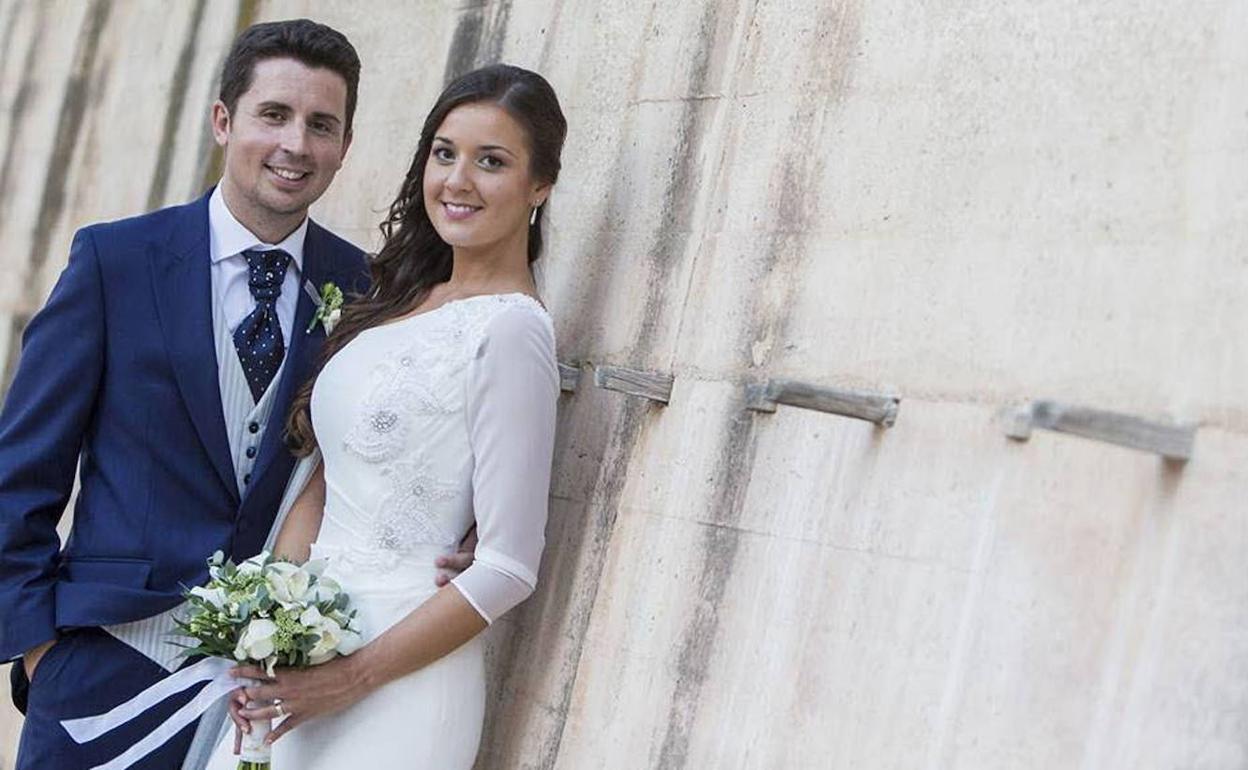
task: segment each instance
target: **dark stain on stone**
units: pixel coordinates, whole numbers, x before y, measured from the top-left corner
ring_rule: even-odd
[[[602,413],[603,402],[584,400],[599,409],[593,414],[579,413],[585,408],[577,399],[572,422],[582,429],[570,438],[584,440],[587,427],[611,419],[611,430],[605,435],[590,427],[591,443],[570,448],[555,459],[558,467],[569,461],[566,451],[573,451],[599,460],[596,473],[584,474],[595,480],[591,488],[578,491],[589,499],[583,519],[563,522],[558,538],[551,537],[551,546],[571,550],[576,556],[562,562],[559,572],[549,577],[540,609],[530,607],[521,631],[509,641],[506,659],[498,661],[506,679],[502,687],[503,702],[516,702],[533,672],[515,662],[540,659],[549,634],[557,633],[570,639],[573,648],[561,663],[565,675],[557,677],[558,691],[552,694],[554,702],[540,706],[553,713],[553,724],[544,725],[537,746],[525,744],[536,756],[526,755],[525,767],[548,768],[555,766],[622,495],[630,475],[630,461],[655,408],[642,400],[620,398],[609,417]],[[656,286],[672,274],[672,255],[684,252],[680,230],[689,221],[703,123],[703,106],[694,102],[685,103],[679,121],[676,163],[668,178],[662,207],[662,223],[647,248],[648,259],[658,276],[652,279],[644,308],[638,308],[644,319],[633,346],[633,357],[644,356],[643,349],[650,342],[667,286]],[[610,271],[593,269],[566,313],[561,313],[561,334],[565,328],[572,332],[561,337],[561,355],[579,360],[592,358],[588,353],[603,329],[600,316],[610,285]],[[609,178],[613,180],[586,253],[616,258],[623,246],[627,182],[623,174],[629,166],[627,144],[616,155]],[[691,94],[705,91],[712,61],[714,32],[719,14],[714,3],[707,3],[699,23],[703,38],[689,88]],[[512,767],[525,736],[493,734],[490,724],[477,768]],[[468,58],[463,47],[458,54],[462,61]],[[461,18],[461,28],[474,22]],[[627,143],[627,129],[620,137]],[[463,33],[463,39],[479,39]]]
[[[448,84],[456,78],[478,67],[498,62],[505,42],[505,37],[509,24],[512,5],[511,0],[499,0],[493,3],[466,8],[460,11],[447,56],[443,78],[444,84]]]
[[[696,193],[702,180],[702,169],[698,162],[702,147],[706,118],[715,107],[693,99],[683,101],[677,124],[673,162],[659,207],[660,220],[645,258],[651,274],[646,284],[646,293],[640,309],[640,322],[631,353],[632,363],[644,367],[648,343],[655,338],[655,331],[670,318],[663,312],[678,259],[683,252]],[[704,2],[697,41],[692,47],[695,57],[687,92],[691,96],[706,93],[709,82],[711,64],[717,48],[725,42],[716,34],[719,20],[720,4],[716,2]]]
[[[482,41],[481,52],[477,61],[477,66],[481,66],[499,62],[505,42],[505,36],[509,27],[512,4],[512,0],[497,0],[493,6],[493,11],[485,39]]]
[[[639,324],[626,356],[629,365],[645,368],[657,365],[649,359],[655,331],[668,321],[663,305],[672,288],[670,284],[688,236],[687,229],[702,176],[697,162],[702,146],[703,125],[715,106],[691,99],[683,102],[673,135],[673,160],[658,207],[659,221],[642,250],[645,255],[643,269],[648,269],[644,299],[638,309]],[[627,114],[628,127],[618,136],[622,142],[607,178],[612,180],[595,232],[584,246],[586,254],[601,255],[604,261],[618,260],[628,233],[628,169],[636,167],[635,142],[629,141],[636,124],[635,116],[642,107],[632,107]],[[585,268],[591,276],[581,284],[579,294],[569,302],[561,329],[561,343],[567,343],[573,355],[588,359],[588,350],[602,332],[600,316],[612,290],[610,266],[588,263]],[[715,33],[721,11],[717,3],[705,2],[699,22],[699,42],[690,46],[695,59],[686,93],[701,94],[707,89],[716,43]]]
[[[38,292],[36,276],[47,260],[49,244],[64,207],[67,180],[74,151],[89,102],[89,85],[99,48],[100,40],[112,6],[105,0],[94,0],[86,15],[83,28],[80,32],[74,65],[61,102],[52,152],[45,175],[37,220],[33,234],[26,284],[28,292]]]
[[[460,12],[452,38],[444,71],[443,82],[448,84],[457,77],[471,70],[476,62],[484,26],[482,8],[471,8]]]
[[[550,768],[556,763],[585,642],[585,635],[598,593],[622,491],[630,475],[630,460],[643,442],[648,406],[628,399],[612,415],[583,413],[579,397],[570,422],[578,428],[572,441],[600,432],[592,425],[613,419],[608,438],[579,448],[600,460],[593,490],[585,521],[562,521],[551,546],[573,550],[539,595],[540,606],[530,607],[518,632],[508,642],[503,702],[515,702],[533,691],[523,686],[537,675],[519,662],[541,659],[544,641],[559,633],[570,638],[576,650],[558,663],[564,670],[554,702],[528,705],[524,709],[553,711],[553,717],[526,716],[511,730],[541,728],[538,756],[526,756],[525,767]],[[677,659],[677,679],[663,737],[648,765],[662,768],[686,766],[695,717],[717,640],[719,614],[743,536],[738,528],[756,456],[755,425],[759,417],[741,410],[722,425],[711,513],[713,520],[704,527],[696,565],[697,608],[682,634]],[[696,98],[709,93],[716,50],[727,38],[718,21],[734,11],[705,2],[700,21],[700,43],[690,45],[697,55],[674,134],[675,158],[660,201],[660,223],[644,250],[650,273],[638,329],[629,352],[634,364],[656,352],[646,348],[667,319],[663,312],[687,239],[695,196],[705,174],[699,163],[707,120],[724,107],[716,101]],[[561,354],[588,361],[604,329],[600,316],[610,290],[611,270],[589,263],[575,298],[560,313]],[[629,136],[638,108],[625,112],[628,124],[608,178],[612,180],[592,236],[583,244],[584,252],[618,264],[624,244],[631,162]],[[801,220],[776,229],[765,254],[758,257],[757,280],[782,280],[781,294],[791,297],[803,257],[801,237],[809,222]],[[810,195],[822,172],[808,163],[808,144],[784,143],[793,150],[774,172],[786,182],[775,210],[811,211]],[[769,306],[755,300],[741,329],[743,364],[751,366],[749,338],[767,331],[783,332],[789,302]],[[841,46],[835,63],[811,60],[808,73],[794,73],[815,101],[835,101],[837,94],[819,90],[825,77],[844,82],[848,46]],[[479,767],[512,767],[524,737],[496,735],[484,745]],[[804,108],[776,121],[796,138],[813,138],[816,112]],[[823,23],[843,42],[857,33],[841,2],[825,10]],[[571,462],[566,449],[555,464]]]
[[[23,9],[23,4],[13,2],[10,6],[8,16],[5,22],[3,37],[0,41],[0,73],[5,72],[13,49],[14,34],[19,15],[19,11]]]
[[[149,190],[147,209],[152,210],[162,205],[166,199],[176,137],[186,99],[192,66],[195,62],[198,42],[207,0],[196,0],[188,30],[181,49],[174,73],[164,119],[158,158]]]
[[[33,94],[32,75],[35,69],[38,53],[41,49],[46,25],[47,5],[43,3],[35,4],[36,16],[33,32],[23,63],[22,78],[16,94],[9,110],[9,124],[8,137],[2,161],[0,161],[0,227],[3,227],[6,208],[3,204],[7,201],[18,137],[21,135],[28,107]],[[6,35],[11,34],[16,22],[15,14],[21,4],[13,4]],[[6,38],[6,58],[11,44]]]
[[[586,277],[578,283],[578,290],[575,296],[570,298],[560,314],[559,338],[562,350],[574,358],[591,360],[595,342],[603,336],[602,308],[608,305],[608,294],[612,288],[610,280],[611,270],[610,260],[621,251],[624,233],[618,219],[624,206],[625,193],[624,189],[625,149],[614,157],[608,177],[612,181],[607,191],[600,218],[593,230],[593,234],[584,245],[584,254],[591,256],[577,268],[585,271]],[[630,117],[629,128],[634,124]]]
[[[685,767],[692,728],[717,636],[718,614],[733,571],[742,533],[736,528],[746,500],[756,449],[753,413],[741,408],[731,419],[722,442],[715,473],[715,493],[710,506],[719,526],[703,526],[699,551],[701,566],[696,584],[697,600],[693,618],[684,630],[677,660],[677,677],[666,721],[666,730],[656,759],[650,766],[664,769]]]
[[[191,197],[197,196],[200,192],[217,183],[224,171],[224,151],[215,141],[209,121],[204,119],[198,151],[199,163],[198,182],[191,191]],[[235,38],[256,21],[258,9],[258,0],[238,0],[235,24]],[[221,60],[216,69],[219,77]]]
[[[196,168],[188,185],[187,198],[196,198],[218,181],[223,170],[223,152],[216,143],[209,115],[202,115],[200,122],[200,133],[196,150]]]
[[[499,688],[502,703],[515,703],[525,695],[527,681],[540,670],[527,663],[542,660],[565,666],[552,702],[539,707],[554,714],[554,725],[544,730],[536,748],[527,743],[533,736],[499,732],[488,721],[477,768],[514,768],[523,742],[527,746],[524,767],[549,768],[555,765],[586,639],[616,521],[631,455],[654,408],[644,401],[603,396],[567,404],[574,411],[561,419],[570,435],[559,439],[555,466],[564,468],[582,458],[602,458],[602,462],[585,464],[598,469],[580,489],[569,490],[573,499],[583,501],[584,515],[579,515],[581,505],[560,506],[569,515],[552,518],[548,531],[549,550],[560,555],[543,566],[542,590],[523,610],[518,627],[495,663],[504,679]],[[552,661],[551,649],[562,643],[572,647],[561,661]],[[573,426],[585,426],[592,419],[603,429],[572,433]]]
[[[541,52],[538,59],[538,65],[539,71],[544,70],[550,59],[560,19],[564,16],[564,0],[556,0],[548,14],[549,24],[542,30],[543,38]]]
[[[770,228],[769,243],[759,256],[756,275],[758,281],[778,281],[782,283],[781,300],[776,307],[765,308],[754,302],[749,339],[743,342],[741,349],[748,352],[755,340],[772,339],[774,347],[785,336],[792,296],[800,276],[802,262],[806,257],[803,238],[810,226],[816,203],[811,197],[825,173],[826,159],[809,157],[808,147],[820,146],[820,132],[828,115],[839,109],[854,60],[852,51],[859,35],[860,21],[858,5],[847,0],[824,7],[818,22],[817,38],[829,54],[809,63],[810,72],[795,74],[795,81],[801,82],[811,94],[788,118],[784,147],[790,148],[775,172],[779,179],[780,196],[772,210],[786,212],[784,225]],[[765,360],[754,365],[755,370],[765,369],[770,362]]]
[[[666,733],[652,767],[667,769],[686,767],[692,729],[718,635],[719,612],[734,566],[742,534],[738,528],[756,453],[754,429],[758,416],[742,411],[733,418],[723,441],[715,478],[716,493],[710,511],[714,521],[703,529],[697,581],[698,600],[693,617],[684,630],[677,662],[677,679],[668,713]],[[809,227],[813,205],[809,198],[823,173],[823,165],[810,162],[807,149],[818,144],[819,117],[839,104],[849,67],[849,45],[858,33],[857,17],[847,15],[848,2],[825,8],[820,23],[822,40],[830,36],[822,30],[835,30],[837,64],[820,63],[806,86],[826,98],[817,105],[795,110],[789,118],[784,146],[793,149],[776,170],[782,181],[781,193],[773,208],[796,220],[771,231],[770,242],[756,269],[756,282],[781,281],[782,300],[769,308],[756,300],[751,306],[751,322],[745,331],[750,337],[779,339],[786,326],[804,255],[802,236]],[[750,357],[750,344],[741,345],[744,367],[765,368],[769,360],[755,364]]]

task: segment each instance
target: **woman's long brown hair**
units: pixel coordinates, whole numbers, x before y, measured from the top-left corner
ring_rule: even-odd
[[[316,373],[300,388],[293,400],[286,426],[286,444],[297,457],[307,456],[318,446],[310,415],[311,393],[324,363],[366,329],[410,313],[423,301],[432,287],[451,278],[452,248],[437,235],[423,203],[423,176],[436,132],[452,109],[468,103],[493,102],[507,111],[524,129],[530,144],[530,173],[539,180],[553,185],[560,171],[560,157],[567,126],[554,91],[545,79],[530,70],[499,64],[474,70],[448,84],[424,122],[416,152],[399,193],[380,226],[383,237],[382,249],[370,261],[371,285],[368,292],[345,305],[340,321],[323,346]],[[530,264],[539,257],[542,246],[542,207],[528,233],[528,257]]]

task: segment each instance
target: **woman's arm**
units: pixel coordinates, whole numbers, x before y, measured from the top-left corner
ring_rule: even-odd
[[[298,495],[280,529],[273,548],[274,555],[299,563],[307,561],[310,555],[310,546],[315,540],[319,532],[323,516],[326,494],[323,462],[317,468],[302,492]]]

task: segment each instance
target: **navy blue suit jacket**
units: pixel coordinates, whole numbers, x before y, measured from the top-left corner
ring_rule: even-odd
[[[125,220],[86,227],[75,235],[67,265],[46,304],[25,330],[20,362],[0,416],[0,660],[8,660],[55,636],[58,628],[112,624],[148,617],[178,604],[183,588],[206,581],[205,559],[218,549],[238,560],[261,550],[294,463],[281,438],[291,397],[308,376],[325,334],[321,328],[305,334],[315,306],[302,290],[276,400],[249,485],[243,494],[237,489],[221,405],[212,320],[207,195],[196,202]],[[302,277],[318,287],[330,280],[349,291],[366,285],[365,259],[360,250],[310,221],[305,242]],[[62,551],[55,529],[71,493],[76,467],[81,478],[71,534]]]

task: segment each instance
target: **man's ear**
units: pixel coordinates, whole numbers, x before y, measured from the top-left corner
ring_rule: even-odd
[[[227,107],[221,100],[216,100],[211,107],[211,121],[214,138],[217,144],[223,147],[227,144],[230,128],[230,123],[231,117]]]

